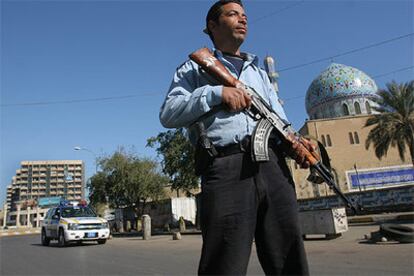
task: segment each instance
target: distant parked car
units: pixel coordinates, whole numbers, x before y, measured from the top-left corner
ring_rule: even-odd
[[[96,241],[100,244],[104,244],[109,237],[110,233],[109,226],[107,220],[98,217],[94,211],[89,207],[87,205],[85,201],[62,201],[58,207],[49,209],[42,223],[41,236],[42,245],[48,246],[51,240],[57,240],[59,246],[63,247],[71,242]]]

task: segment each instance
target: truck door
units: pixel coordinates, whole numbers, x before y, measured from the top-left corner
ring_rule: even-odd
[[[57,239],[58,235],[60,215],[60,208],[56,208],[54,213],[52,213],[52,215],[49,221],[49,226],[50,236]]]
[[[48,237],[50,237],[50,231],[49,227],[51,215],[54,211],[54,209],[49,209],[46,214],[44,218],[42,224],[43,222],[43,227],[45,230],[47,238]]]

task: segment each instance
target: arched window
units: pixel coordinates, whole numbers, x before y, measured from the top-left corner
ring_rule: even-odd
[[[343,112],[344,116],[348,116],[349,114],[349,110],[347,104],[344,103],[342,107],[343,108]]]
[[[327,145],[328,147],[332,146],[332,144],[331,139],[329,133],[327,136]]]
[[[324,135],[322,135],[321,138],[322,138],[322,142],[323,146],[327,147],[326,146],[326,140]]]
[[[329,118],[329,110],[327,109],[323,109],[322,112],[322,118]]]
[[[371,107],[368,101],[366,101],[365,104],[366,110],[368,114],[371,114],[372,113],[371,108]]]
[[[329,111],[330,114],[330,117],[335,117],[335,110],[333,106],[330,106],[329,109],[330,113]]]
[[[358,102],[355,102],[354,105],[356,115],[357,114],[361,114],[361,110],[360,106]]]
[[[357,132],[354,132],[354,138],[355,144],[359,144],[359,137]]]
[[[349,131],[349,136],[350,144],[354,144],[355,143],[353,137],[352,133],[350,132]]]
[[[322,119],[323,118],[323,114],[322,111],[319,111],[318,114],[318,119]]]

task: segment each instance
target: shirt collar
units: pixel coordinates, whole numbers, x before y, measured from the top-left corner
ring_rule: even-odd
[[[244,55],[246,58],[246,63],[248,64],[253,63],[257,68],[258,66],[259,61],[257,56],[253,54],[245,52],[242,52],[241,55]],[[215,48],[213,48],[213,51],[216,57],[223,58],[223,52]]]

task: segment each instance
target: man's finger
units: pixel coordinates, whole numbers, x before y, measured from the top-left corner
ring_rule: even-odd
[[[304,155],[300,152],[301,153],[297,152],[296,155],[297,153],[296,159],[295,157],[296,162],[300,165],[305,161],[305,159]]]
[[[251,96],[246,93],[244,93],[244,98],[246,103],[246,107],[250,107],[251,106],[251,102],[252,102]]]
[[[246,107],[247,106],[244,95],[240,95],[239,99],[238,97],[240,105],[239,108],[242,109]]]

